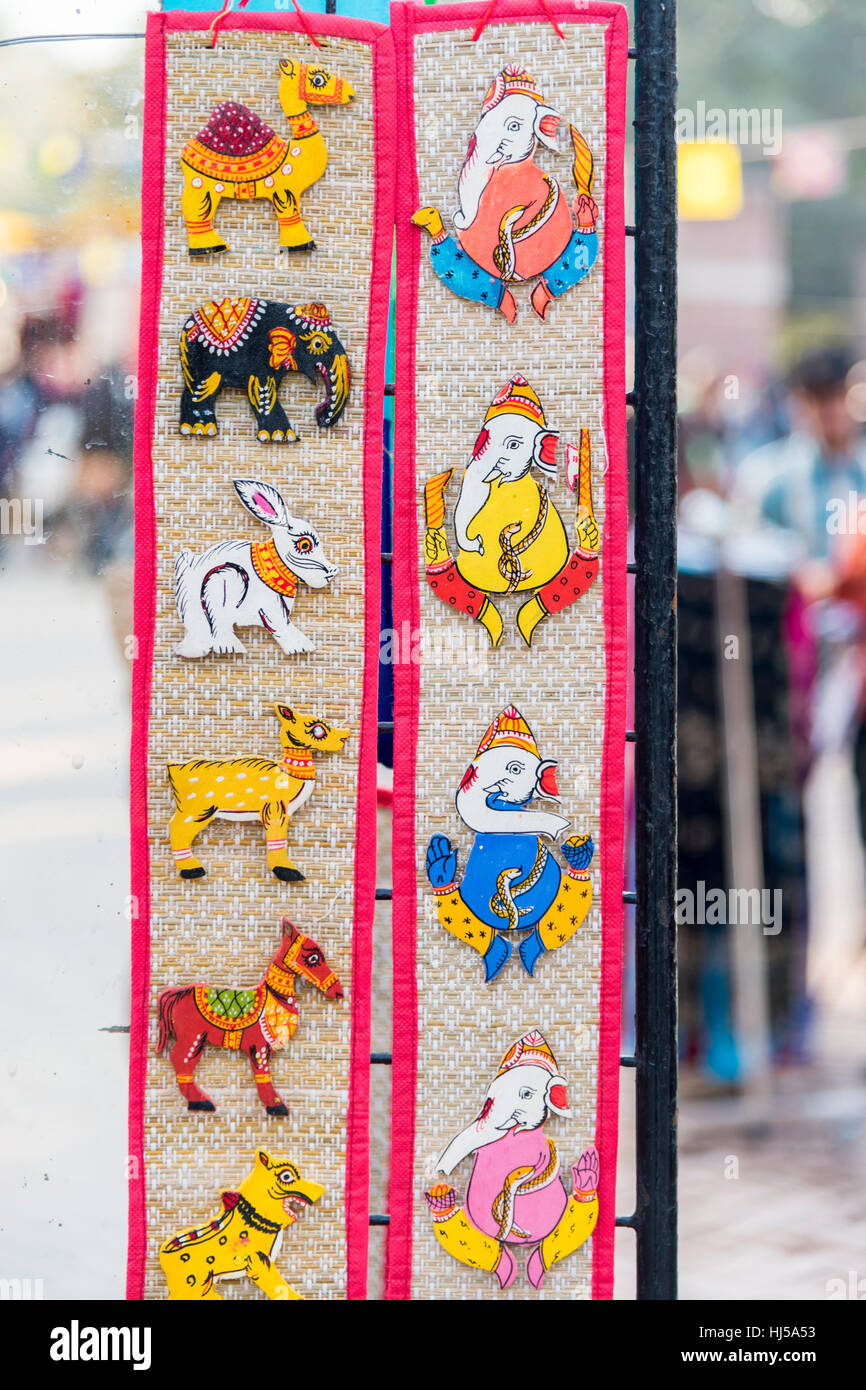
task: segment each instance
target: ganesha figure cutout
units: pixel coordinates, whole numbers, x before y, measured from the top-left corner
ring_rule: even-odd
[[[513,1283],[518,1267],[512,1252],[521,1246],[529,1252],[525,1272],[531,1285],[538,1290],[551,1267],[581,1247],[592,1234],[598,1215],[598,1156],[594,1146],[586,1149],[571,1170],[572,1190],[570,1195],[562,1178],[556,1146],[543,1132],[549,1117],[568,1114],[566,1085],[548,1043],[540,1032],[532,1029],[508,1050],[487,1092],[480,1114],[448,1145],[437,1161],[437,1171],[449,1176],[463,1159],[474,1156],[463,1205],[451,1184],[436,1184],[424,1193],[440,1245],[463,1264],[494,1273],[501,1290]]]
[[[554,152],[563,116],[546,103],[531,75],[521,65],[511,64],[497,75],[484,98],[481,115],[472,135],[458,181],[458,205],[452,218],[456,236],[447,236],[440,211],[433,207],[421,207],[411,220],[431,233],[430,260],[435,274],[459,297],[499,309],[510,324],[517,317],[517,305],[509,285],[538,278],[529,300],[534,311],[544,321],[551,302],[588,275],[598,255],[597,220],[600,212],[592,196],[594,161],[587,142],[575,127],[565,122],[576,194],[571,208],[560,182],[536,166],[535,154],[539,144]]]
[[[469,614],[485,627],[495,648],[504,634],[502,617],[492,596],[529,595],[516,614],[517,627],[528,646],[537,627],[550,614],[562,611],[588,591],[598,575],[600,535],[592,507],[590,433],[582,428],[579,446],[565,445],[566,481],[577,497],[576,544],[572,548],[562,516],[532,469],[547,477],[555,476],[558,433],[548,427],[539,398],[523,376],[515,374],[497,394],[488,410],[464,472],[453,520],[457,555],[451,553],[445,529],[445,494],[454,469],[436,475],[425,483],[425,553],[427,581],[435,594],[451,607]]]
[[[555,761],[542,759],[533,733],[519,711],[512,704],[494,718],[462,780],[455,799],[458,815],[475,835],[461,882],[457,881],[457,849],[445,835],[433,835],[426,854],[426,872],[434,892],[439,920],[446,930],[482,955],[487,983],[496,979],[512,956],[512,941],[501,933],[528,931],[517,949],[522,965],[531,977],[541,956],[569,942],[588,914],[593,898],[589,869],[595,848],[589,834],[569,836],[559,848],[565,862],[564,870],[545,841],[554,843],[571,825],[563,816],[534,807],[536,800],[559,800]]]

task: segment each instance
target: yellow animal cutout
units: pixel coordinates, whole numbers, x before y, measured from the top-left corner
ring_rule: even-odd
[[[190,879],[205,876],[205,868],[192,852],[192,843],[204,827],[215,819],[234,821],[260,821],[266,833],[267,865],[278,879],[286,882],[303,881],[305,876],[289,859],[287,849],[288,820],[309,798],[315,785],[316,771],[313,754],[341,751],[351,730],[334,728],[315,716],[300,714],[279,702],[273,706],[279,720],[283,756],[279,762],[253,757],[218,760],[198,759],[182,764],[168,764],[167,773],[177,807],[169,823],[170,844],[180,877]]]
[[[248,1276],[271,1300],[296,1301],[302,1297],[286,1282],[274,1263],[283,1232],[302,1218],[307,1210],[326,1192],[323,1186],[302,1177],[295,1163],[259,1149],[254,1169],[236,1191],[222,1191],[223,1211],[204,1226],[186,1228],[161,1246],[158,1258],[168,1286],[169,1300],[222,1300],[215,1283],[218,1279]]]
[[[246,200],[265,197],[271,201],[279,225],[279,249],[290,251],[314,249],[315,243],[299,212],[301,195],[324,174],[328,160],[326,144],[307,106],[346,104],[355,97],[351,85],[320,66],[283,60],[280,64],[279,100],[289,126],[288,139],[282,138],[245,105],[230,101],[219,103],[205,127],[184,146],[180,159],[185,182],[180,205],[187,229],[190,256],[199,256],[223,252],[229,248],[214,228],[214,216],[223,198]]]

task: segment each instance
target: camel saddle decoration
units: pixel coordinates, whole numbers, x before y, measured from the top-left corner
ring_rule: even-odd
[[[458,205],[452,217],[456,235],[447,235],[441,213],[434,207],[421,207],[411,220],[431,234],[430,261],[435,275],[457,296],[498,309],[510,324],[517,318],[517,304],[510,286],[536,279],[529,303],[543,322],[551,303],[588,274],[598,255],[598,207],[592,196],[594,162],[590,148],[580,132],[545,101],[531,75],[519,64],[510,64],[499,73],[489,87],[458,180]],[[571,208],[560,182],[537,166],[534,158],[539,145],[556,152],[558,130],[564,124],[567,133],[576,195]]]
[[[596,1148],[587,1148],[571,1170],[572,1186],[570,1194],[563,1180],[556,1145],[543,1132],[548,1119],[569,1114],[566,1084],[544,1035],[532,1029],[507,1050],[477,1116],[447,1146],[436,1162],[437,1172],[449,1177],[462,1161],[472,1156],[472,1166],[463,1203],[451,1183],[437,1183],[424,1193],[439,1244],[462,1264],[493,1273],[501,1290],[507,1289],[518,1275],[516,1253],[526,1251],[525,1273],[532,1287],[539,1290],[549,1270],[588,1241],[597,1222],[599,1165]]]
[[[186,1228],[160,1245],[159,1261],[168,1286],[169,1300],[222,1300],[216,1282],[222,1278],[249,1277],[270,1301],[297,1301],[302,1297],[285,1280],[274,1263],[284,1232],[304,1217],[325,1192],[324,1186],[303,1177],[297,1165],[288,1158],[273,1157],[267,1150],[259,1149],[253,1170],[236,1191],[222,1191],[220,1214],[199,1226]]]
[[[552,848],[571,823],[563,817],[532,805],[539,800],[559,801],[555,761],[541,758],[534,735],[520,712],[510,704],[491,723],[462,779],[454,801],[459,817],[475,835],[461,882],[457,880],[457,849],[445,835],[433,835],[427,849],[426,872],[434,893],[439,923],[452,935],[482,955],[486,982],[496,980],[512,955],[511,933],[526,932],[517,950],[525,973],[532,976],[541,957],[568,943],[588,914],[593,896],[589,868],[595,850],[588,834],[569,836],[559,847],[565,868],[558,861]]]
[[[176,1040],[169,1053],[179,1087],[189,1110],[212,1112],[216,1107],[194,1080],[194,1070],[207,1045],[247,1054],[261,1101],[270,1115],[287,1116],[288,1109],[273,1087],[269,1066],[273,1051],[287,1047],[297,1028],[300,1014],[295,1003],[295,983],[304,979],[331,1000],[343,999],[342,987],[318,943],[284,918],[280,943],[263,978],[255,988],[241,988],[198,984],[162,990],[158,998],[158,1053],[165,1051],[171,1038]]]
[[[590,431],[581,429],[579,446],[565,445],[566,481],[577,500],[574,546],[569,541],[565,524],[536,471],[545,479],[556,476],[559,434],[549,428],[538,396],[522,375],[516,373],[494,397],[464,471],[453,519],[456,553],[451,551],[445,529],[445,494],[454,469],[429,478],[425,486],[425,555],[427,580],[435,595],[452,608],[466,613],[484,626],[495,648],[503,636],[503,619],[492,599],[497,596],[528,595],[516,614],[516,626],[528,646],[538,626],[548,616],[562,611],[588,591],[598,575],[600,534],[593,512]]]

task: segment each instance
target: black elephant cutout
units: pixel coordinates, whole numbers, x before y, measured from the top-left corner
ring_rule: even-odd
[[[296,305],[246,297],[210,301],[194,311],[186,320],[180,338],[180,353],[184,382],[180,411],[180,434],[212,437],[219,434],[215,403],[224,385],[244,390],[257,420],[257,439],[268,443],[293,443],[298,437],[279,400],[279,390],[286,371],[298,372],[315,384],[324,384],[325,396],[314,412],[320,428],[336,426],[345,409],[350,391],[350,371],[346,350],[334,330],[327,306],[314,302]]]

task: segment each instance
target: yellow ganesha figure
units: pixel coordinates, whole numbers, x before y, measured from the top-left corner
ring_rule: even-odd
[[[592,586],[598,574],[600,538],[592,503],[590,433],[582,428],[579,446],[565,445],[567,486],[577,493],[576,546],[571,545],[565,523],[541,480],[556,475],[558,433],[548,427],[539,397],[523,376],[515,373],[491,402],[463,476],[452,522],[457,553],[452,554],[445,530],[445,494],[453,469],[429,479],[425,487],[426,536],[425,543],[426,577],[434,594],[451,607],[469,614],[485,627],[495,648],[501,641],[504,622],[492,598],[497,595],[530,594],[517,613],[517,627],[528,646],[538,625],[548,616],[572,604]]]

